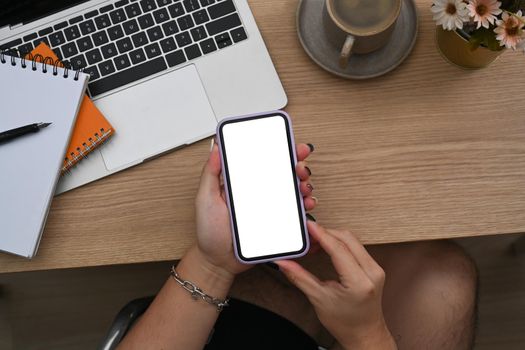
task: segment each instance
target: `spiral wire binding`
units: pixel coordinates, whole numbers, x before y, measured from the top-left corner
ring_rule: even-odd
[[[68,79],[70,71],[75,71],[74,80],[78,81],[81,73],[85,70],[83,68],[72,70],[69,66],[64,64],[59,60],[55,60],[51,57],[44,57],[39,54],[33,56],[31,53],[26,53],[22,54],[18,49],[14,48],[0,49],[0,64],[6,64],[7,62],[6,57],[9,57],[9,60],[12,66],[17,66],[17,58],[20,59],[21,68],[26,69],[27,67],[26,61],[31,60],[31,69],[36,72],[38,63],[42,64],[42,71],[44,74],[48,72],[48,66],[52,68],[52,74],[57,77],[58,73],[58,68],[64,68],[63,77]]]
[[[100,128],[100,133],[95,133],[94,138],[90,137],[87,142],[83,142],[82,147],[77,147],[76,152],[78,153],[72,152],[65,157],[64,164],[61,170],[63,174],[70,173],[70,169],[74,166],[81,160],[88,157],[88,155],[91,151],[93,149],[99,146],[108,140],[108,139],[112,134],[112,130],[105,130],[104,128]]]

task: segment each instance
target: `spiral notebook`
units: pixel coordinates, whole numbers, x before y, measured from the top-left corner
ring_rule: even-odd
[[[4,55],[0,53],[0,132],[38,122],[53,122],[51,125],[37,133],[26,135],[0,145],[0,250],[29,258],[35,255],[46,220],[50,205],[61,170],[65,154],[76,118],[88,81],[88,75],[58,67],[52,60],[47,59],[44,64]]]
[[[85,96],[81,105],[68,149],[66,153],[62,170],[62,174],[69,170],[96,148],[102,144],[113,135],[114,129],[111,125],[89,98]],[[54,61],[59,60],[56,55],[45,43],[41,43],[31,52],[32,56],[40,55],[43,57],[51,57]]]

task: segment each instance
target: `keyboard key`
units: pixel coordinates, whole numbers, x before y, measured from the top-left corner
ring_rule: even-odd
[[[152,15],[148,13],[138,18],[138,21],[141,29],[145,29],[150,27],[154,25],[154,21]]]
[[[68,26],[68,22],[66,21],[62,22],[61,22],[53,26],[54,30],[57,31],[61,29],[66,28]]]
[[[88,85],[92,96],[96,96],[122,86],[152,75],[167,69],[166,64],[162,56],[155,59],[116,73],[109,78],[98,80]]]
[[[137,16],[141,14],[142,12],[138,3],[133,3],[125,7],[125,10],[128,18],[132,18]]]
[[[115,67],[112,61],[110,60],[103,62],[98,65],[98,68],[102,76],[105,76],[115,72]],[[89,84],[89,85],[91,89],[92,84]],[[90,88],[90,90],[93,95],[93,90],[92,92]]]
[[[115,7],[121,7],[127,5],[129,2],[129,0],[122,0],[118,1],[114,3]]]
[[[78,47],[80,51],[80,52],[84,52],[93,48],[93,43],[90,37],[83,37],[76,41]]]
[[[178,2],[174,4],[169,6],[168,9],[172,18],[176,18],[185,14],[184,8],[180,2]]]
[[[208,6],[214,4],[215,2],[215,0],[200,0],[200,3],[202,7]]]
[[[168,12],[166,8],[161,8],[152,13],[154,14],[153,15],[157,24],[159,24],[164,22],[170,19]]]
[[[126,37],[126,38],[121,39],[116,42],[117,47],[119,51],[119,53],[124,53],[129,51],[133,49],[133,47],[132,43],[130,39]]]
[[[13,48],[17,46],[22,44],[22,39],[19,38],[6,43],[0,46],[0,49]]]
[[[164,35],[160,26],[156,26],[147,30],[147,34],[149,39],[151,42],[159,40],[163,38],[164,36]]]
[[[101,77],[96,66],[92,66],[84,69],[84,73],[90,75],[90,82],[91,82]]]
[[[137,21],[134,19],[131,20],[126,22],[122,25],[127,36],[137,32],[139,29],[139,27]]]
[[[117,49],[114,43],[110,43],[106,45],[101,47],[101,51],[105,59],[108,59],[113,57],[117,55],[118,53]]]
[[[29,53],[33,50],[33,46],[31,42],[28,42],[18,47],[18,50],[21,56],[23,56]]]
[[[203,26],[199,26],[190,30],[193,40],[196,42],[205,39],[207,36],[206,32]]]
[[[232,45],[232,41],[228,33],[222,33],[224,34],[217,35],[215,38],[215,40],[219,49]]]
[[[95,46],[100,46],[109,42],[108,36],[105,31],[102,30],[92,35],[92,38]]]
[[[89,65],[93,65],[102,61],[103,58],[102,57],[100,50],[97,48],[94,49],[89,51],[85,54]]]
[[[166,53],[170,52],[176,49],[177,47],[177,46],[174,39],[171,37],[159,41],[163,52]]]
[[[144,32],[140,32],[132,36],[132,39],[135,47],[137,47],[137,48],[145,45],[149,43],[149,42],[145,33]]]
[[[178,31],[179,33],[178,25],[177,27],[176,21],[172,20],[163,24],[162,27],[166,36],[169,36],[177,33]]]
[[[206,24],[206,28],[209,35],[214,35],[228,30],[237,27],[241,25],[240,17],[235,13],[230,15],[214,21]]]
[[[132,63],[135,65],[140,63],[146,60],[146,56],[143,49],[141,48],[138,49],[133,51],[129,53]]]
[[[3,52],[5,55],[17,57],[18,55],[17,51],[16,53],[16,48],[13,48],[9,49],[5,47],[6,48],[0,48],[0,50],[4,50]]]
[[[86,59],[85,59],[84,55],[80,54],[81,55],[76,56],[71,59],[70,58],[70,63],[73,69],[77,70],[83,68],[85,68],[87,65]]]
[[[100,30],[108,27],[112,24],[111,23],[109,16],[106,14],[99,16],[94,19],[98,30]]]
[[[159,8],[160,7],[169,5],[172,1],[173,0],[157,0],[156,2]]]
[[[192,12],[199,9],[200,7],[198,0],[184,0],[183,3],[186,10],[186,12]]]
[[[114,41],[123,37],[124,36],[124,32],[121,26],[122,25],[117,25],[107,29],[107,31],[111,40]]]
[[[208,8],[208,11],[212,19],[215,19],[226,15],[235,11],[235,7],[232,1],[230,0],[225,0],[227,1],[222,1]]]
[[[95,24],[94,24],[93,20],[89,20],[79,24],[79,25],[82,35],[88,35],[94,33],[96,30]]]
[[[206,54],[217,50],[217,47],[214,40],[211,38],[200,42],[200,46],[203,53]]]
[[[61,51],[58,47],[54,48],[53,47],[53,51],[56,55],[57,56],[59,61],[61,61],[65,58],[64,57]]]
[[[189,32],[186,31],[176,35],[175,34],[175,38],[179,47],[183,47],[188,45],[192,43],[192,41],[190,37]]]
[[[201,24],[209,21],[210,19],[206,11],[206,10],[203,9],[193,13],[193,18],[196,24]]]
[[[103,13],[111,11],[114,8],[112,4],[111,4],[104,6],[99,9],[100,13]]]
[[[182,17],[177,20],[180,30],[185,30],[194,27],[195,25],[191,16],[189,15],[185,15],[187,16]]]
[[[147,12],[155,10],[157,7],[154,0],[143,0],[139,2],[142,8],[143,12]]]
[[[198,43],[185,48],[185,52],[188,59],[189,60],[191,60],[198,57],[202,55],[200,51]]]
[[[111,19],[114,25],[122,22],[126,20],[127,18],[124,10],[122,9],[119,9],[112,11],[110,14]]]
[[[118,71],[119,70],[120,70],[130,67],[131,65],[130,59],[128,58],[127,54],[126,54],[118,56],[114,60],[115,65]]]
[[[79,53],[75,43],[73,42],[65,44],[61,47],[64,57],[67,58],[71,57]]]
[[[39,37],[40,36],[44,36],[49,34],[53,32],[53,31],[52,27],[48,27],[48,28],[43,29],[38,32]]]
[[[75,25],[64,29],[64,33],[67,40],[68,41],[72,41],[77,39],[81,36],[80,31],[77,25]]]
[[[173,67],[182,63],[186,62],[186,59],[184,54],[182,50],[178,50],[165,56],[168,63],[169,67]]]
[[[150,59],[158,56],[161,55],[161,51],[160,47],[156,42],[145,47],[144,49],[148,58],[150,58]]]
[[[59,46],[65,43],[65,38],[62,32],[56,32],[49,35],[49,40],[52,47],[54,47]]]
[[[36,32],[31,34],[27,35],[23,37],[24,42],[30,41],[36,39],[38,37]]]
[[[39,38],[34,41],[33,42],[34,47],[36,48],[39,44],[43,42],[47,45],[49,46],[49,42],[47,37],[41,37],[43,38]]]
[[[247,39],[247,36],[245,31],[243,27],[239,27],[231,31],[231,35],[233,39],[234,42],[236,43],[241,41]]]
[[[98,10],[95,10],[88,12],[84,14],[84,17],[87,19],[94,17],[99,14]]]
[[[70,25],[78,23],[83,21],[83,16],[76,16],[78,17],[71,18],[69,21],[69,23]]]

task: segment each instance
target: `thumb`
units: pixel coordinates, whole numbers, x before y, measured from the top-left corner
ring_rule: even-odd
[[[308,298],[315,297],[319,295],[321,291],[322,287],[321,282],[318,278],[306,270],[300,265],[294,261],[286,260],[280,260],[275,262],[290,282],[303,292]]]
[[[211,150],[208,161],[204,166],[201,176],[201,179],[199,191],[205,194],[215,194],[220,195],[220,181],[221,165],[219,151],[217,144],[214,143]]]

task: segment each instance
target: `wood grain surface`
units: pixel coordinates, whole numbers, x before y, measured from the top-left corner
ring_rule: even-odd
[[[420,23],[419,36],[413,52],[399,68],[385,76],[367,81],[348,81],[328,74],[311,61],[300,46],[295,29],[297,1],[251,0],[250,4],[289,98],[286,111],[292,116],[297,142],[312,142],[317,147],[310,160],[315,191],[320,203],[314,213],[319,222],[327,226],[349,228],[366,244],[521,232],[525,232],[525,123],[521,92],[525,83],[525,56],[507,51],[486,70],[468,71],[452,66],[441,57],[435,46],[435,27],[429,11],[430,1],[417,1]],[[31,261],[4,254],[0,255],[0,272],[8,272],[167,260],[180,258],[195,239],[193,199],[198,185],[201,168],[207,157],[209,140],[204,141],[57,197],[54,201],[37,257]]]

